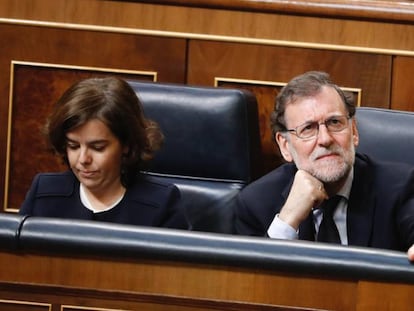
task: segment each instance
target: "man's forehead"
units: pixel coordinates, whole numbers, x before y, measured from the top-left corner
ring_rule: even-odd
[[[333,93],[329,92],[320,92],[312,96],[297,97],[295,100],[286,105],[285,114],[285,119],[287,123],[301,121],[302,123],[306,122],[317,121],[321,118],[328,117],[335,115],[342,115],[346,114],[346,108],[340,96],[333,90],[338,96],[333,96]]]

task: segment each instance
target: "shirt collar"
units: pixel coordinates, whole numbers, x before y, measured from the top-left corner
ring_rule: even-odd
[[[337,194],[342,196],[346,198],[348,201],[350,194],[352,185],[354,174],[354,170],[353,165],[347,177],[346,181],[343,186],[338,192]]]

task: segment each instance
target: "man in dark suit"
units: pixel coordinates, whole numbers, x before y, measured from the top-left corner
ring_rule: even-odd
[[[356,154],[355,149],[359,141],[353,101],[323,72],[308,72],[294,78],[285,86],[277,97],[274,111],[271,116],[272,132],[284,159],[288,162],[244,188],[239,195],[236,216],[236,229],[239,234],[248,235],[267,236],[271,238],[309,240],[406,251],[414,244],[414,167],[398,163],[381,163],[366,155]],[[332,208],[326,205],[337,198]]]

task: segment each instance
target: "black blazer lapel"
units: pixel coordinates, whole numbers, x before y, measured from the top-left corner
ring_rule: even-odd
[[[369,162],[363,157],[357,156],[355,159],[353,183],[348,203],[347,216],[347,225],[348,245],[363,246],[365,247],[370,245],[373,226],[373,221],[375,206],[375,195],[372,190],[373,178],[371,170],[369,168]]]

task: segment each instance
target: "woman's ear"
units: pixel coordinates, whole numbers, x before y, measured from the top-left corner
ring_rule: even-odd
[[[277,132],[275,135],[275,139],[279,147],[281,154],[285,160],[285,161],[290,162],[294,161],[293,160],[289,148],[289,143],[290,143],[286,136],[280,132]]]

